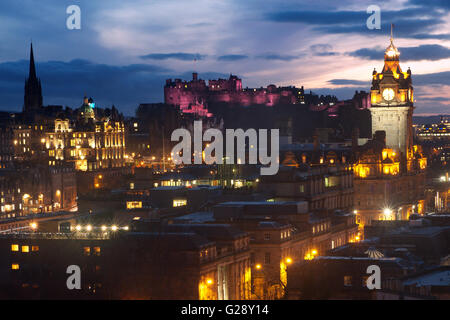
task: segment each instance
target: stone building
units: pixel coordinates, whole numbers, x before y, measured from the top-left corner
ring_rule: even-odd
[[[32,167],[23,167],[12,170],[4,169],[0,171],[1,212],[0,213],[0,218],[5,219],[14,218],[36,214],[42,214],[51,213],[59,211],[73,211],[77,210],[77,187],[75,171],[69,167],[49,167],[36,166]]]
[[[54,105],[44,106],[42,102],[42,88],[35,69],[33,48],[31,46],[29,75],[25,87],[24,109],[21,113],[2,114],[0,118],[1,164],[1,168],[27,167],[37,166],[48,167],[58,170],[72,166],[77,171],[77,178],[81,186],[78,190],[88,191],[105,187],[114,188],[121,184],[120,178],[122,171],[126,171],[125,154],[125,130],[123,117],[114,106],[103,109],[96,106],[94,100],[85,97],[81,106],[76,109]]]
[[[368,225],[374,220],[408,219],[409,215],[416,212],[421,214],[425,212],[425,170],[427,166],[427,160],[422,151],[421,147],[413,144],[412,118],[413,110],[413,91],[411,77],[411,71],[402,72],[399,63],[400,54],[394,44],[391,35],[391,42],[385,52],[384,68],[380,74],[374,70],[371,93],[372,139],[359,147],[358,142],[359,132],[355,130],[353,136],[354,170],[355,178],[355,210],[361,225]]]
[[[357,242],[361,237],[353,214],[348,214],[341,212],[330,213],[322,212],[309,212],[307,203],[303,201],[293,202],[259,202],[249,201],[221,203],[213,208],[214,223],[227,223],[247,232],[250,236],[251,260],[253,285],[252,286],[254,297],[258,299],[277,299],[284,296],[287,283],[287,270],[290,264],[294,262],[313,259],[318,256],[323,255],[328,251],[351,242]]]
[[[315,210],[319,209],[328,210],[346,210],[350,213],[353,209],[353,176],[352,165],[346,161],[350,156],[350,150],[347,148],[339,148],[333,149],[329,146],[324,148],[310,144],[285,146],[289,151],[282,150],[281,159],[281,165],[277,174],[272,176],[262,176],[258,186],[259,190],[276,200],[304,200],[308,202],[309,210]]]
[[[86,231],[87,226],[83,225],[78,232],[73,225],[65,232],[42,233],[0,234],[0,298],[17,299],[126,299],[140,300],[149,299],[167,299],[204,300],[229,299],[238,300],[250,298],[250,283],[251,279],[248,240],[248,236],[244,232],[233,230],[226,226],[214,226],[203,228],[185,228],[181,231],[161,232],[149,232],[137,227],[138,232],[125,231],[126,227],[89,225],[90,231]],[[69,265],[77,265],[82,269],[81,290],[68,290],[66,283],[68,275],[66,271]]]
[[[209,117],[213,115],[208,112],[208,105],[214,103],[226,103],[244,106],[255,105],[260,105],[273,106],[279,104],[295,104],[304,102],[304,89],[292,87],[277,87],[274,85],[270,85],[265,88],[243,88],[241,79],[234,75],[230,75],[229,79],[225,79],[209,80],[207,85],[205,80],[199,79],[197,73],[193,73],[193,78],[189,81],[183,81],[180,79],[168,79],[164,88],[164,100],[166,104],[177,106],[185,113],[194,113],[203,116]]]

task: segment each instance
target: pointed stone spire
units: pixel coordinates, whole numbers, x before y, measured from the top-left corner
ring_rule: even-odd
[[[24,106],[23,110],[27,112],[29,111],[33,111],[41,109],[43,105],[42,91],[42,87],[41,82],[37,77],[35,65],[33,47],[31,42],[30,51],[29,74],[28,78],[25,83]]]
[[[31,42],[30,53],[30,57],[29,74],[29,78],[32,79],[36,79],[36,72],[34,59],[33,46]]]

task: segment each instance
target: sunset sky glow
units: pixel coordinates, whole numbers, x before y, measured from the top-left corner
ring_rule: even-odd
[[[126,114],[131,115],[140,102],[163,102],[163,88],[166,78],[189,78],[195,69],[203,79],[226,77],[231,73],[242,77],[244,86],[258,87],[270,84],[304,86],[306,90],[321,94],[335,94],[341,99],[350,99],[356,90],[370,90],[370,80],[373,69],[382,70],[384,49],[389,45],[390,23],[394,24],[395,45],[400,49],[400,63],[404,71],[411,67],[417,103],[415,114],[449,114],[450,101],[450,0],[399,0],[389,1],[343,0],[339,1],[325,0],[306,1],[282,0],[195,0],[185,1],[163,0],[107,0],[21,1],[5,0],[0,3],[1,42],[0,47],[0,110],[20,111],[23,103],[23,84],[28,71],[29,45],[32,38],[37,64],[37,71],[43,85],[44,104],[57,104],[77,107],[81,105],[83,95],[92,96],[100,107],[109,107],[113,104]],[[73,3],[81,7],[81,30],[67,30],[66,25],[66,8]],[[381,7],[382,30],[370,30],[366,27],[367,7],[373,3]]]

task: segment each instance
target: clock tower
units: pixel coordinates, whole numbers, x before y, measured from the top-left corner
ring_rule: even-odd
[[[392,28],[391,33],[390,44],[385,51],[383,71],[379,73],[374,69],[372,76],[371,99],[372,135],[377,131],[382,130],[386,132],[386,147],[400,152],[407,156],[413,145],[412,125],[413,103],[413,91],[410,68],[405,72],[402,71],[399,62],[400,53],[393,43]]]

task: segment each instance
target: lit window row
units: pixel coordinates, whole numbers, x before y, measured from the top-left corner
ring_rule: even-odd
[[[101,248],[99,247],[93,247],[91,251],[91,247],[83,247],[83,251],[84,255],[88,255],[87,256],[91,255],[91,252],[94,255],[100,256],[101,252]]]
[[[14,252],[19,252],[20,248],[19,244],[12,244],[11,247],[11,251]],[[21,252],[26,253],[30,252],[30,246],[28,245],[22,245],[21,248]],[[39,246],[31,246],[31,251],[34,252],[39,251]]]
[[[81,231],[85,231],[90,232],[95,230],[108,231],[106,230],[116,231],[120,229],[127,231],[129,230],[129,227],[128,226],[120,227],[113,225],[109,227],[104,225],[100,227],[89,225],[84,226],[80,225],[76,225],[76,226],[71,228],[71,229],[79,232]]]

